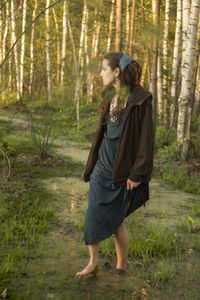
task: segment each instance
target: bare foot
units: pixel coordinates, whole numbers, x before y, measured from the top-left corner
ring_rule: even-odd
[[[86,266],[87,267],[80,272],[77,272],[76,275],[76,277],[79,277],[88,275],[94,273],[95,275],[98,271],[98,266],[95,264],[90,264],[90,263]]]
[[[117,263],[116,268],[116,270],[121,270],[125,271],[126,269],[126,263]]]

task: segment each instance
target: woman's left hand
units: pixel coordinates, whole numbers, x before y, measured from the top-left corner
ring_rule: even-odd
[[[134,187],[135,189],[138,185],[139,187],[139,184],[142,182],[134,182],[129,179],[127,179],[127,190],[133,190]]]

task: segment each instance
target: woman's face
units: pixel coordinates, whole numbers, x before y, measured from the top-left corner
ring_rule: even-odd
[[[100,76],[102,79],[104,86],[108,86],[114,84],[115,82],[115,75],[117,74],[115,70],[114,72],[109,65],[109,61],[106,59],[104,59],[102,63],[102,69],[100,73]]]

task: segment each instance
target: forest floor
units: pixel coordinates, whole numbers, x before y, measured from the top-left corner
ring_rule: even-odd
[[[198,300],[200,293],[200,196],[184,192],[176,189],[159,179],[153,178],[150,184],[150,198],[145,208],[141,208],[125,220],[130,236],[130,249],[127,273],[120,275],[114,272],[115,261],[114,242],[113,237],[101,243],[99,270],[97,276],[92,275],[82,279],[75,278],[75,273],[83,268],[88,263],[88,253],[83,238],[84,215],[87,208],[87,196],[89,185],[82,181],[82,174],[88,151],[84,145],[70,142],[65,136],[56,139],[48,157],[43,160],[30,149],[26,123],[16,118],[12,115],[8,116],[1,114],[0,119],[2,130],[6,132],[6,146],[10,154],[11,174],[8,181],[1,186],[0,195],[1,248],[0,261],[1,266],[0,277],[0,293],[2,298],[15,299],[42,300],[95,299],[135,299],[171,299]]]

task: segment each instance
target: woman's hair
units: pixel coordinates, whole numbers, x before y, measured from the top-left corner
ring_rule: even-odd
[[[118,101],[118,104],[115,109],[113,113],[116,118],[120,117],[122,112],[122,109],[124,105],[124,103],[127,99],[128,94],[134,87],[135,86],[139,84],[142,71],[140,64],[136,61],[134,60],[128,64],[122,72],[121,69],[118,77],[120,81],[120,89]],[[102,100],[100,106],[101,111],[106,114],[106,120],[107,118],[108,112],[108,108],[110,104],[115,93],[115,90],[113,86],[109,86],[104,89],[102,95]],[[108,60],[108,64],[113,71],[118,67],[120,70],[119,63],[121,58],[123,54],[123,53],[119,52],[115,52],[113,53],[109,53],[105,55],[103,59],[104,59]]]

